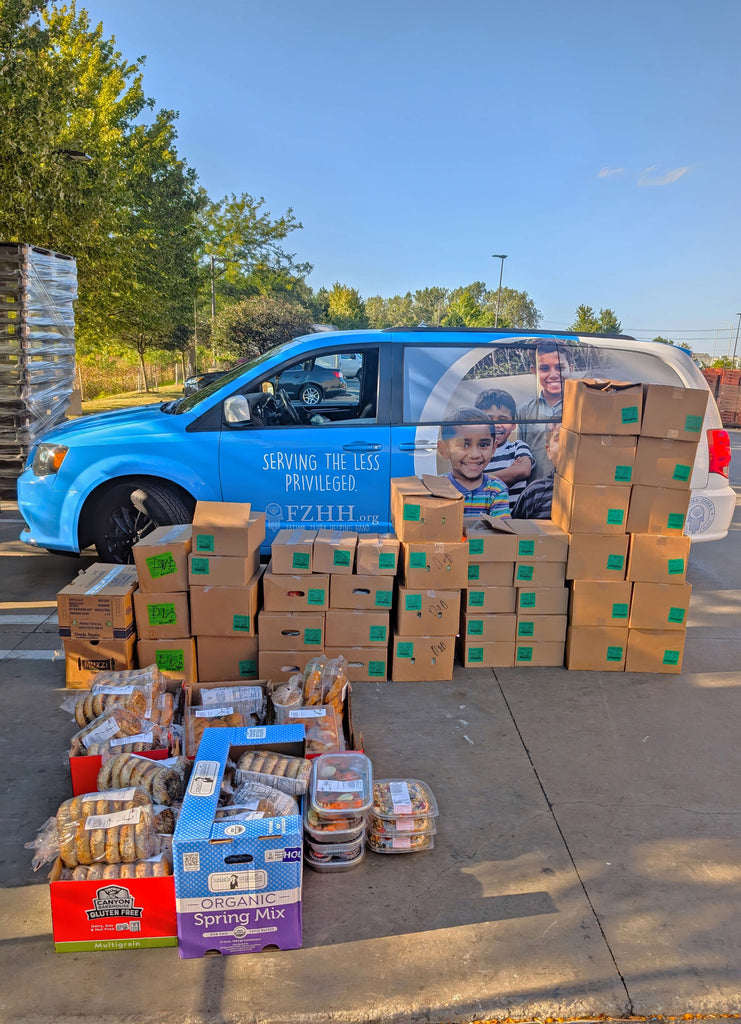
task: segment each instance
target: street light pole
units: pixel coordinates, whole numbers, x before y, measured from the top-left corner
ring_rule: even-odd
[[[501,261],[500,266],[499,287],[498,287],[496,311],[495,318],[495,328],[498,327],[498,322],[500,307],[502,280],[504,260],[507,258],[507,254],[492,254],[492,258],[498,259]]]
[[[736,364],[736,352],[738,343],[739,335],[739,330],[741,327],[741,312],[735,314],[739,317],[737,325],[736,334],[734,344],[732,362],[732,367],[735,368]]]

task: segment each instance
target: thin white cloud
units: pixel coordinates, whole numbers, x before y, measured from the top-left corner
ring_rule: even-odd
[[[614,175],[618,175],[623,173],[623,168],[610,168],[605,165],[598,173],[598,177],[602,178]]]
[[[643,171],[638,180],[638,186],[661,186],[670,184],[675,182],[689,170],[689,166],[680,167],[669,171],[662,175],[657,175],[653,173],[657,170],[657,165],[652,165]]]

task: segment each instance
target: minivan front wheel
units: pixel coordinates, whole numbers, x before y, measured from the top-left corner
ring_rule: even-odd
[[[92,530],[92,540],[101,561],[120,564],[133,564],[132,546],[158,526],[191,522],[194,508],[186,502],[180,493],[171,488],[156,484],[148,484],[137,488],[134,483],[120,483],[102,494],[91,512]]]

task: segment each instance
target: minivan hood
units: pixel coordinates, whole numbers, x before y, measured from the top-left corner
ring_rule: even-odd
[[[167,414],[162,412],[159,403],[149,405],[81,416],[58,425],[43,434],[38,440],[45,442],[65,443],[92,430],[99,431],[111,430],[117,434],[129,427],[139,427],[148,422],[167,419]]]

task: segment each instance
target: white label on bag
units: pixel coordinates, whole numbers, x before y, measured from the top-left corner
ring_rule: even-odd
[[[262,688],[253,686],[238,686],[234,687],[217,687],[210,690],[202,689],[200,693],[202,705],[210,705],[227,700],[238,701],[244,701],[261,705],[264,698]]]
[[[101,684],[91,686],[91,693],[94,695],[104,694],[109,695],[129,695],[135,692],[136,687],[132,685],[122,686],[118,686]]]
[[[408,814],[412,813],[411,798],[407,783],[403,781],[396,781],[389,784],[389,790],[394,812],[396,814]]]
[[[128,810],[116,812],[105,815],[94,815],[87,818],[85,822],[85,830],[101,829],[105,829],[138,824],[141,817],[141,813],[143,808],[139,806]]]
[[[227,707],[223,706],[213,708],[209,707],[195,710],[195,717],[201,718],[222,717],[233,713],[233,707]]]
[[[93,743],[100,743],[106,741],[119,732],[119,725],[115,718],[111,717],[91,730],[87,735],[83,737],[83,743],[87,750]]]
[[[326,717],[327,713],[326,708],[310,708],[302,707],[288,712],[288,718],[315,718]]]
[[[114,790],[106,791],[98,796],[100,800],[104,799],[112,801],[124,801],[133,800],[137,788],[132,787]]]
[[[111,748],[116,747],[131,743],[152,743],[154,739],[152,730],[148,732],[132,735],[116,739],[112,739],[110,743]]]

